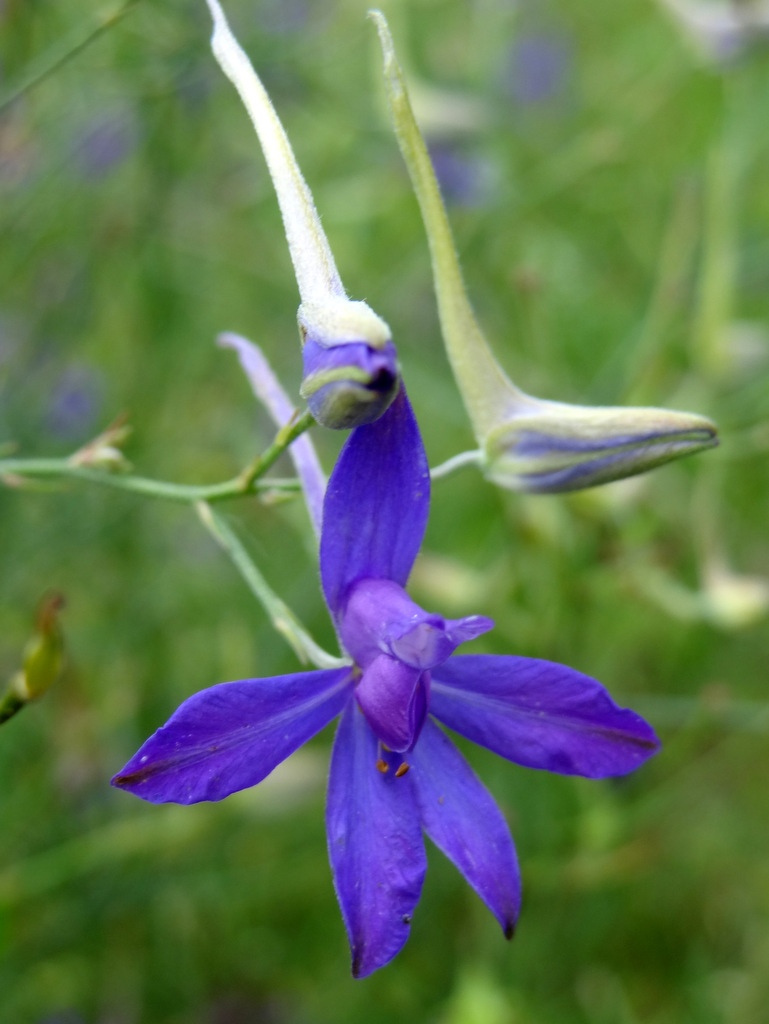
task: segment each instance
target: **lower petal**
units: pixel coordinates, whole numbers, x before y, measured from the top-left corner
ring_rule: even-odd
[[[429,837],[455,865],[497,918],[507,938],[512,937],[520,906],[521,882],[516,854],[508,826],[495,802],[454,745],[432,721],[428,720],[417,744],[410,756],[411,768],[409,778],[413,786],[423,826]]]
[[[332,752],[326,817],[329,855],[335,887],[351,947],[353,976],[362,977],[385,965],[398,953],[408,938],[412,916],[419,899],[426,868],[426,860],[418,813],[408,776],[399,779],[392,770],[383,775],[377,768],[379,742],[354,704],[350,704],[340,722]]]
[[[112,784],[154,803],[173,802],[183,804],[222,799],[232,793],[259,783],[282,761],[335,718],[350,699],[353,684],[350,667],[220,684],[194,694],[177,709],[168,722],[149,738],[119,774],[112,779]]]
[[[625,774],[635,769],[659,749],[659,741],[649,724],[633,711],[618,707],[603,686],[593,679],[563,665],[535,659],[507,656],[458,655],[433,672],[430,712],[458,733],[514,762],[528,767],[595,778]]]

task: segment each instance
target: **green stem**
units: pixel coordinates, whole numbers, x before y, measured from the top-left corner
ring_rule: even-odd
[[[472,450],[459,453],[440,464],[430,469],[430,476],[432,480],[440,479],[449,475],[459,469],[469,465],[481,465],[483,461],[483,452],[479,450]]]
[[[350,663],[331,655],[318,646],[290,609],[271,588],[248,554],[244,546],[224,518],[206,503],[201,501],[196,507],[203,525],[227,552],[249,587],[265,609],[275,629],[282,634],[303,664],[309,662],[322,669],[339,668]]]
[[[106,31],[119,21],[140,0],[123,0],[122,3],[97,13],[94,19],[85,28],[78,26],[63,40],[58,41],[31,63],[19,81],[11,84],[0,96],[0,112],[41,82],[82,51]]]
[[[260,479],[292,442],[315,423],[309,411],[305,411],[278,431],[273,443],[235,478],[218,484],[206,485],[186,485],[157,480],[131,474],[113,473],[101,469],[75,464],[69,459],[0,459],[0,483],[10,484],[13,477],[32,478],[66,478],[86,481],[149,496],[187,503],[202,501],[213,502],[266,490],[301,491],[301,481],[292,479]]]
[[[272,444],[245,469],[236,478],[240,483],[244,493],[248,492],[256,479],[264,474],[290,445],[295,440],[308,429],[314,425],[315,421],[309,409],[288,422],[278,431]]]
[[[216,501],[266,490],[300,491],[300,482],[294,479],[250,480],[245,481],[241,475],[223,483],[208,485],[191,485],[179,484],[128,474],[111,473],[103,470],[73,465],[66,459],[11,459],[0,461],[0,483],[10,484],[6,478],[19,477],[30,479],[51,478],[61,478],[85,481],[149,496],[187,503],[203,500]]]

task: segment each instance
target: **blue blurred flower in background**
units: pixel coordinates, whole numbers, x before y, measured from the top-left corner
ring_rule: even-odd
[[[67,367],[53,387],[46,413],[46,424],[49,432],[65,440],[76,440],[85,436],[90,432],[101,410],[104,388],[103,380],[96,370],[83,364]]]
[[[139,129],[134,114],[128,110],[101,111],[89,119],[76,134],[74,140],[76,161],[83,177],[96,180],[103,177],[128,157],[136,147],[139,137]]]
[[[484,206],[492,196],[496,182],[495,170],[490,161],[476,154],[469,155],[464,153],[460,147],[447,142],[430,143],[429,152],[433,167],[441,189],[441,193],[448,205],[452,205],[475,208]]]
[[[310,13],[308,0],[262,0],[255,15],[260,31],[278,35],[296,32],[307,27]]]
[[[546,102],[557,98],[563,94],[567,88],[572,66],[572,44],[564,33],[542,33],[522,34],[511,47],[505,81],[508,91],[517,102],[523,105],[532,105]]]

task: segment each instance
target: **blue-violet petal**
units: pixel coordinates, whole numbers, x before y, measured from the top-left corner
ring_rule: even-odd
[[[457,655],[434,672],[430,712],[460,734],[518,764],[564,774],[574,774],[594,778],[626,774],[635,769],[658,750],[659,742],[650,725],[632,710],[619,708],[599,682],[570,668],[546,661],[512,656]]]
[[[331,760],[326,818],[329,854],[334,882],[351,948],[353,976],[363,977],[389,962],[400,950],[408,938],[412,916],[418,902],[426,869],[426,859],[417,808],[407,777],[397,779],[392,767],[384,774],[377,770],[378,741],[355,705],[350,704],[339,723]],[[394,755],[384,755],[388,763]]]
[[[320,553],[321,578],[325,597],[332,614],[338,618],[344,594],[356,580],[364,578],[390,579],[404,586],[423,539],[429,507],[429,469],[418,426],[402,385],[398,394],[383,416],[374,423],[354,429],[342,450],[329,480],[325,498]]]
[[[416,746],[409,756],[411,767],[408,778],[413,786],[423,826],[429,837],[455,865],[497,918],[507,938],[512,937],[520,906],[521,894],[521,878],[513,842],[507,823],[494,800],[454,745],[429,718]]]
[[[166,724],[150,737],[111,783],[153,803],[171,802],[189,804],[207,800],[220,800],[234,792],[257,784],[288,756],[328,724],[346,706],[352,691],[352,674],[349,667],[219,684],[194,694],[179,707]]]

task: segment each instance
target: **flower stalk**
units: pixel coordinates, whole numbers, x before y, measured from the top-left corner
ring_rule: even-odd
[[[316,422],[311,414],[306,410],[281,427],[269,447],[231,480],[209,485],[185,485],[129,474],[111,472],[107,469],[84,465],[77,457],[41,459],[0,459],[0,483],[13,487],[23,487],[31,480],[52,479],[69,479],[86,481],[143,495],[183,503],[212,502],[264,492],[276,491],[294,493],[301,489],[300,481],[292,479],[261,479],[291,444]]]
[[[310,663],[319,668],[339,668],[349,663],[344,660],[333,656],[318,646],[291,610],[271,588],[248,554],[242,543],[222,515],[215,511],[205,501],[196,503],[196,510],[203,525],[230,557],[251,590],[267,613],[274,627],[288,642],[303,665]]]

